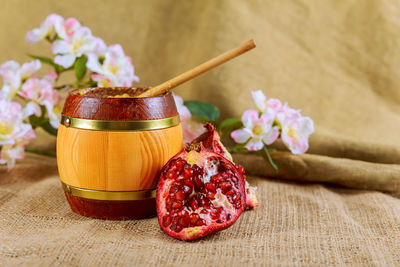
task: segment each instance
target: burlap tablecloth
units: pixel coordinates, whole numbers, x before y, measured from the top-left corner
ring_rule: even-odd
[[[44,55],[50,46],[43,44],[31,47],[24,46],[24,34],[53,12],[78,18],[109,44],[121,43],[126,53],[131,56],[142,85],[155,85],[247,39],[254,38],[258,45],[257,49],[182,86],[175,91],[186,99],[198,99],[219,105],[223,117],[240,115],[244,110],[253,106],[250,95],[251,90],[261,89],[270,97],[277,97],[314,119],[317,131],[311,138],[310,155],[294,156],[286,152],[277,152],[272,155],[280,168],[278,173],[258,157],[235,155],[235,159],[245,165],[251,183],[259,187],[260,208],[244,213],[235,225],[225,231],[192,243],[181,242],[168,237],[159,230],[156,219],[122,222],[102,221],[81,217],[71,212],[64,198],[58,179],[55,160],[30,154],[10,173],[0,167],[0,265],[34,264],[41,265],[171,265],[215,266],[228,265],[321,265],[353,265],[400,266],[400,174],[400,62],[400,3],[396,1],[369,0],[325,1],[314,0],[286,1],[153,1],[80,1],[21,0],[1,2],[0,60],[16,59],[22,61],[27,60],[22,51]],[[54,139],[41,134],[35,147],[54,149]],[[326,184],[333,184],[344,187],[332,187]]]
[[[68,266],[118,266],[123,265],[136,266],[140,265],[159,266],[216,266],[299,265],[309,266],[314,265],[364,265],[395,266],[400,264],[399,249],[400,227],[400,200],[379,192],[343,189],[314,184],[303,185],[253,177],[248,178],[251,183],[258,186],[261,206],[252,211],[246,211],[232,227],[227,230],[191,243],[175,240],[164,234],[159,228],[156,218],[143,220],[121,222],[96,220],[79,216],[71,211],[65,199],[58,178],[55,160],[50,160],[41,156],[30,155],[11,174],[3,177],[0,182],[0,264],[4,265],[35,264],[47,266],[63,265]]]

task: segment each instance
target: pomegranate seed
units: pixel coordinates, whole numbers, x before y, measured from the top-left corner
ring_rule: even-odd
[[[221,163],[218,167],[218,172],[223,173],[226,171],[226,165],[222,163],[222,165]]]
[[[187,179],[185,179],[184,183],[185,185],[191,187],[192,189],[194,185],[191,179],[189,178]]]
[[[242,166],[238,164],[236,164],[236,167],[239,173],[243,175],[245,174],[245,170],[244,170],[243,166]]]
[[[183,205],[181,201],[175,201],[174,203],[173,201],[172,208],[176,210],[182,207]]]
[[[179,219],[179,224],[182,228],[186,228],[189,224],[190,220],[189,221],[189,217],[184,216]]]
[[[236,202],[240,201],[240,193],[236,193],[232,195],[232,199],[234,203],[238,203]]]
[[[191,201],[190,205],[193,211],[197,210],[199,206],[197,201],[194,197]]]
[[[190,214],[190,223],[195,225],[196,223],[200,218],[198,214],[194,213]]]
[[[176,179],[177,178],[177,174],[176,171],[172,170],[173,171],[169,171],[166,175],[167,178],[170,179]]]
[[[181,216],[185,216],[189,215],[189,212],[186,207],[183,207],[179,209],[178,208],[177,215]]]
[[[185,184],[182,188],[182,192],[186,195],[190,195],[191,194],[193,190],[191,189],[193,188],[186,185]]]
[[[211,206],[211,202],[208,198],[204,197],[202,199],[202,204],[203,202],[202,206],[206,207],[204,208],[209,208]]]
[[[177,180],[172,183],[171,187],[174,186],[178,187],[176,188],[181,188],[182,187],[184,182],[183,181],[182,179],[178,180]]]
[[[228,221],[232,218],[231,214],[228,214],[226,217],[227,222]]]
[[[219,185],[224,192],[231,188],[232,186],[230,182],[223,182],[219,184]]]
[[[209,211],[205,209],[203,209],[199,212],[202,214],[208,214]]]
[[[190,166],[188,167],[187,168],[185,164],[185,167],[183,171],[183,175],[186,180],[187,178],[192,176],[193,175],[193,171],[191,167],[190,169]]]
[[[170,191],[169,189],[169,194],[173,195],[174,194],[179,190],[176,186],[171,186]]]
[[[167,210],[171,210],[172,205],[172,201],[171,197],[168,197],[166,200],[166,206]]]
[[[205,183],[205,188],[208,188],[206,189],[212,192],[216,192],[216,188],[214,184],[212,183]]]
[[[178,233],[179,232],[184,228],[180,225],[178,224],[177,224],[174,231]]]
[[[210,213],[211,218],[214,219],[214,220],[219,218],[220,216],[219,212],[217,211],[219,210],[212,210]]]
[[[179,191],[175,194],[175,198],[178,200],[184,200],[185,196],[184,192],[183,191]]]
[[[230,178],[233,183],[237,186],[238,180],[238,178],[234,176]]]
[[[219,219],[215,221],[217,222],[215,223],[219,223],[220,224],[224,222],[220,219]]]
[[[199,226],[201,226],[206,225],[206,221],[204,219],[200,219],[198,220],[196,225]]]
[[[199,175],[203,176],[204,172],[204,170],[200,167],[198,165],[194,164],[192,168],[193,168],[193,174],[195,175]]]
[[[223,178],[222,177],[220,174],[215,174],[217,175],[212,176],[210,180],[214,183],[218,183],[218,182],[222,181]]]
[[[167,215],[164,215],[162,221],[163,219],[163,226],[166,227],[171,224],[171,217]]]
[[[230,196],[236,193],[232,190],[229,190],[229,191],[225,193],[225,195]]]
[[[202,178],[199,174],[199,176],[195,176],[194,178],[195,188],[196,191],[202,191],[203,187],[203,183],[201,179]]]
[[[186,161],[182,159],[177,159],[174,163],[174,164],[178,169],[180,168],[181,170],[184,165],[185,165]]]
[[[207,192],[206,195],[207,198],[210,199],[214,200],[215,198],[215,193],[213,192]]]
[[[177,218],[176,216],[172,218],[171,225],[171,230],[173,226],[175,228],[176,224],[177,226],[178,220],[178,216]]]

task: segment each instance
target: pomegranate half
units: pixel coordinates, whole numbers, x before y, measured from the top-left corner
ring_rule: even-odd
[[[171,159],[161,170],[157,190],[157,196],[156,196],[158,219],[161,229],[167,234],[172,237],[183,240],[194,240],[231,226],[239,217],[245,209],[246,201],[244,178],[233,163],[224,157],[205,148],[201,143],[189,145],[183,150]]]

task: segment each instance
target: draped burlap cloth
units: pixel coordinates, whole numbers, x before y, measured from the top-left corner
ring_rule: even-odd
[[[24,51],[44,55],[50,48],[42,43],[31,48],[24,44],[24,33],[41,22],[49,13],[56,12],[66,17],[75,16],[92,29],[94,35],[102,37],[108,44],[121,43],[126,53],[131,56],[142,85],[155,85],[250,38],[257,40],[258,48],[180,87],[176,92],[185,98],[207,101],[219,106],[223,117],[240,115],[245,109],[253,107],[250,90],[262,89],[268,97],[277,97],[315,120],[316,132],[311,138],[309,154],[298,156],[288,153],[280,143],[275,146],[279,151],[272,154],[280,169],[276,173],[263,159],[253,155],[235,155],[235,159],[246,167],[251,183],[259,187],[260,207],[244,213],[235,225],[227,230],[192,243],[174,240],[161,232],[156,219],[120,222],[95,220],[79,216],[71,212],[61,190],[55,160],[30,154],[9,174],[3,166],[0,170],[0,263],[6,266],[20,264],[102,266],[134,265],[173,266],[222,266],[289,265],[304,266],[351,265],[400,266],[400,75],[400,2],[374,0],[318,1],[176,1],[172,0],[154,1],[76,1],[5,1],[1,2],[0,60],[15,59],[25,61]],[[34,147],[52,149],[55,141],[42,133]]]

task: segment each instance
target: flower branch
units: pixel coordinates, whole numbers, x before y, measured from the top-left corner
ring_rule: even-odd
[[[198,102],[191,102],[187,101],[183,102],[181,98],[175,95],[175,99],[182,119],[182,124],[184,131],[189,138],[185,138],[184,142],[190,142],[193,136],[201,134],[202,130],[202,126],[201,122],[207,121],[213,123],[222,137],[230,136],[237,144],[228,148],[229,152],[254,153],[261,155],[278,171],[278,166],[273,160],[270,154],[271,149],[267,147],[280,138],[292,153],[297,154],[301,154],[306,152],[308,148],[308,139],[314,130],[314,125],[311,118],[302,116],[300,110],[291,109],[287,104],[282,104],[280,100],[272,98],[268,100],[261,90],[252,92],[252,97],[255,103],[256,109],[245,110],[241,117],[229,118],[217,123],[219,112],[216,112],[217,108],[210,104]],[[199,122],[192,119],[192,115],[195,117],[200,117]],[[203,111],[199,111],[201,105]],[[185,104],[190,102],[190,106]]]
[[[122,47],[118,44],[107,46],[101,38],[93,36],[90,29],[84,26],[75,18],[65,19],[56,14],[51,14],[36,28],[27,33],[26,40],[29,45],[42,41],[48,41],[51,46],[51,56],[27,55],[34,60],[21,65],[13,60],[7,61],[0,66],[0,75],[3,81],[3,85],[0,91],[0,164],[7,164],[9,169],[13,168],[15,161],[24,157],[25,147],[32,139],[36,138],[34,129],[40,127],[50,134],[56,135],[59,124],[61,111],[64,100],[64,91],[68,88],[103,86],[131,86],[133,82],[138,82],[139,78],[134,74],[134,68],[129,57],[125,55]],[[76,81],[71,81],[61,85],[56,85],[61,75],[69,71],[74,71]],[[41,76],[38,73],[43,64],[53,67],[53,71]]]

